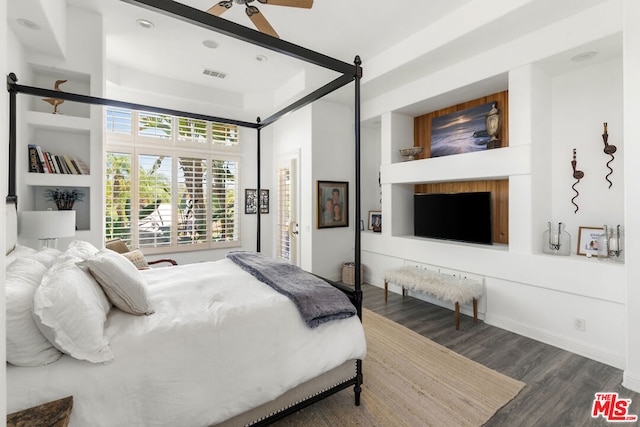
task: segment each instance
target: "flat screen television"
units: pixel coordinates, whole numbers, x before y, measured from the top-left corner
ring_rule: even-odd
[[[415,236],[484,244],[492,244],[492,225],[491,192],[474,192],[472,193],[450,193],[414,194],[414,232]]]

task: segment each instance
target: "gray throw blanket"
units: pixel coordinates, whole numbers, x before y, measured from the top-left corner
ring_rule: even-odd
[[[356,309],[345,294],[321,279],[293,265],[283,262],[277,261],[255,252],[234,251],[227,254],[227,257],[259,280],[267,284],[280,293],[290,298],[295,304],[307,325],[312,328],[331,320],[348,318],[356,314]]]

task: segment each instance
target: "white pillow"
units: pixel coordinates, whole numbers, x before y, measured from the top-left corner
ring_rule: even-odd
[[[82,260],[72,257],[61,257],[45,274],[41,284],[34,294],[34,317],[38,327],[45,337],[61,351],[77,359],[98,363],[111,361],[114,357],[104,333],[104,326],[110,306],[107,297],[88,271],[76,264]]]
[[[34,254],[27,256],[31,259],[37,260],[47,267],[51,267],[54,263],[62,253],[60,250],[53,248],[44,248]]]
[[[6,267],[19,258],[25,257],[29,255],[35,254],[37,252],[35,249],[25,246],[19,245],[15,245],[12,251],[6,255],[5,262]]]
[[[39,330],[33,318],[33,299],[35,291],[40,284],[41,280],[47,269],[43,264],[27,257],[17,259],[7,268],[6,275],[6,341],[7,361],[13,365],[22,366],[39,366],[56,361],[62,355],[47,339]]]
[[[94,257],[86,260],[83,264],[87,266],[93,275],[100,284],[112,303],[121,310],[131,314],[140,315],[148,315],[154,312],[149,305],[147,294],[147,284],[134,264],[128,260],[125,256],[108,249],[103,249]]]
[[[79,240],[75,240],[69,244],[67,249],[64,254],[66,256],[71,256],[79,258],[84,261],[85,260],[93,257],[100,251],[95,246],[88,242]]]

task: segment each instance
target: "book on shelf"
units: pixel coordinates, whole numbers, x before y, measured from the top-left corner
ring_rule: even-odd
[[[43,151],[40,146],[33,144],[28,144],[29,172],[37,173],[58,174],[65,174],[88,175],[90,171],[86,163],[76,157],[68,155],[57,155]]]
[[[36,147],[34,144],[29,144],[28,146],[29,162],[29,172],[34,172],[36,173],[43,172],[41,164],[40,164],[38,155]]]
[[[38,154],[38,157],[42,166],[43,170],[43,173],[51,173],[49,169],[45,159],[44,154],[40,146],[36,146],[36,150]]]

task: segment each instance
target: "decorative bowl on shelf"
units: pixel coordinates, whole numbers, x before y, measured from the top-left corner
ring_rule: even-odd
[[[409,160],[414,160],[415,156],[416,156],[422,153],[423,149],[423,147],[409,147],[411,148],[407,148],[399,149],[400,154],[408,158],[406,160],[411,161]]]

